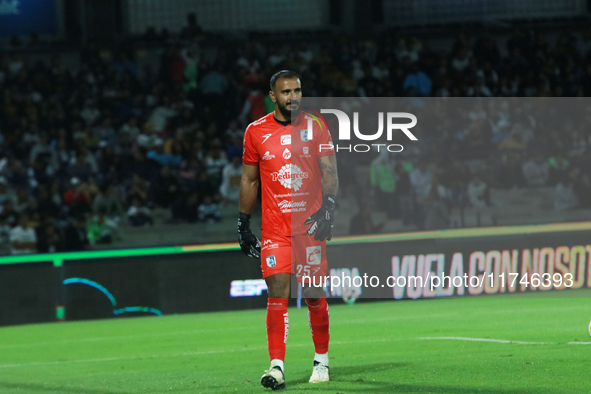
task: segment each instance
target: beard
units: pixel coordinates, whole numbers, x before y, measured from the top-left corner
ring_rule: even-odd
[[[287,103],[284,105],[278,103],[278,108],[280,113],[287,119],[293,119],[297,118],[300,112],[299,105],[300,103],[298,102],[297,106],[295,109],[291,110],[287,109]]]

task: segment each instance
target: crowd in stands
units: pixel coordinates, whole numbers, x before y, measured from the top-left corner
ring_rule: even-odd
[[[220,204],[237,203],[241,172],[242,136],[246,125],[274,109],[267,94],[270,75],[281,69],[291,69],[301,74],[305,96],[364,97],[544,97],[589,96],[591,92],[591,33],[563,33],[551,41],[543,31],[514,31],[505,43],[485,34],[476,40],[459,33],[451,50],[433,47],[429,40],[389,35],[371,41],[344,36],[312,42],[251,40],[209,44],[199,29],[186,29],[180,37],[168,37],[158,43],[163,49],[159,64],[138,67],[133,43],[107,53],[90,44],[80,51],[79,67],[69,67],[58,54],[46,62],[16,52],[0,55],[0,244],[8,245],[7,253],[70,251],[113,242],[118,237],[122,221],[131,226],[152,226],[154,208],[169,209],[171,223],[221,221]],[[454,124],[443,124],[412,157],[378,156],[371,164],[372,184],[379,208],[407,223],[420,223],[419,228],[447,228],[446,210],[458,205],[481,207],[490,205],[490,188],[556,186],[556,210],[590,206],[589,164],[586,155],[591,139],[590,128],[577,124],[566,132],[532,123],[526,115],[511,112],[507,119],[493,119],[492,111],[476,111],[468,129],[454,129]],[[475,174],[469,170],[464,160],[476,159],[490,159],[485,170]],[[354,161],[342,164],[341,180],[351,173]],[[357,196],[361,212],[368,213],[367,196]],[[366,222],[361,228],[377,232],[382,227]],[[159,40],[152,32],[143,40]]]

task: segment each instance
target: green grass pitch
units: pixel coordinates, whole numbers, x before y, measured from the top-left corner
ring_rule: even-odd
[[[336,305],[331,308],[330,383],[308,384],[314,351],[308,326],[306,309],[290,308],[290,331],[287,346],[286,364],[287,393],[484,393],[493,394],[546,393],[591,393],[591,343],[587,329],[591,315],[591,302],[586,298],[511,298],[499,297],[363,303],[351,306]],[[33,325],[0,328],[0,393],[58,393],[93,394],[134,393],[262,393],[271,391],[260,386],[259,378],[268,365],[264,310],[153,317],[117,318],[107,320]],[[449,337],[520,341],[509,343],[444,339],[440,337]]]

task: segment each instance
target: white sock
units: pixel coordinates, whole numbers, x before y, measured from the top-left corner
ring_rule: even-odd
[[[271,359],[270,369],[272,369],[276,366],[279,366],[284,373],[284,361],[277,359],[273,359],[272,361]]]
[[[328,353],[322,354],[315,353],[314,360],[328,367],[329,366],[329,362]]]

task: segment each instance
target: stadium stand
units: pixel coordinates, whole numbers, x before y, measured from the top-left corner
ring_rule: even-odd
[[[269,76],[279,69],[293,69],[302,76],[306,95],[344,97],[580,97],[591,95],[591,30],[553,34],[538,30],[515,30],[508,36],[483,35],[474,40],[463,33],[447,40],[390,34],[374,39],[359,39],[345,36],[297,42],[275,41],[270,46],[262,37],[241,41],[226,37],[210,37],[198,29],[163,38],[151,31],[139,39],[125,41],[112,51],[89,45],[79,50],[47,55],[37,41],[32,48],[18,41],[0,56],[0,254],[25,253],[29,247],[15,248],[9,241],[22,236],[21,215],[34,227],[38,252],[235,241],[237,159],[242,153],[242,135],[246,124],[273,110],[267,96]],[[449,124],[421,150],[398,158],[375,155],[367,161],[341,161],[342,195],[335,234],[348,234],[350,221],[373,200],[373,222],[364,226],[370,231],[390,232],[441,228],[583,220],[589,218],[591,199],[589,147],[591,117],[567,130],[560,131],[534,123],[527,115],[514,110],[504,119],[492,119],[485,108],[474,108],[472,126],[462,131]]]

